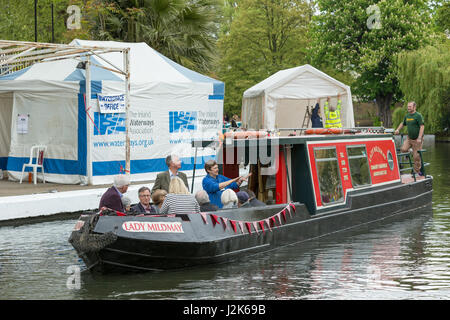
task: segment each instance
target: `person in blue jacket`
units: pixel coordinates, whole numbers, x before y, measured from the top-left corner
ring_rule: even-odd
[[[322,119],[320,113],[320,107],[319,102],[320,104],[320,99],[317,99],[317,102],[313,110],[312,111],[311,120],[312,124],[312,128],[323,128],[323,124]]]
[[[203,179],[202,184],[204,190],[208,193],[211,203],[221,208],[223,205],[221,201],[221,195],[224,190],[229,188],[234,189],[238,189],[244,180],[245,181],[251,174],[251,173],[244,177],[242,176],[231,179],[219,174],[219,168],[217,162],[214,160],[210,160],[205,163],[205,170],[207,174]]]

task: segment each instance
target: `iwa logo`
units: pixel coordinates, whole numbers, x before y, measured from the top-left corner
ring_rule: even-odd
[[[197,111],[169,111],[169,132],[172,133],[178,132],[197,131]]]
[[[105,135],[118,134],[126,131],[126,118],[125,114],[104,114],[96,112],[94,114],[94,125],[95,123],[94,131],[94,135]]]

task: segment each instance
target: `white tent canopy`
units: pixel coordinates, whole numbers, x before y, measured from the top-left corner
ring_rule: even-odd
[[[124,65],[124,57],[121,52],[109,52],[91,55],[86,70],[77,68],[81,60],[86,61],[87,57],[37,63],[21,70],[0,77],[0,169],[7,170],[10,179],[20,179],[22,164],[28,161],[29,151],[33,144],[43,144],[48,146],[44,162],[47,181],[59,183],[83,183],[100,184],[111,183],[112,176],[125,170],[126,122],[129,121],[129,133],[131,148],[131,181],[153,180],[157,173],[166,169],[164,158],[171,153],[179,154],[183,162],[182,170],[191,171],[194,163],[191,140],[195,138],[215,139],[222,130],[224,87],[223,83],[190,70],[170,60],[144,43],[132,43],[74,40],[70,46],[121,48],[129,48],[130,96],[129,118],[124,112],[105,113],[100,110],[98,99],[102,96],[110,97],[123,95],[126,87],[124,75],[115,71]],[[18,115],[28,118],[26,131],[18,129]],[[199,158],[196,164],[201,167],[204,159]],[[208,156],[206,149],[199,157]],[[86,85],[89,81],[92,85],[86,91]]]
[[[337,95],[339,94],[342,101],[342,106],[341,119],[343,123],[343,127],[354,127],[354,120],[353,107],[350,87],[340,82],[317,69],[309,65],[304,65],[298,67],[282,70],[275,73],[261,82],[246,90],[243,95],[242,110],[242,127],[250,129],[266,129],[273,130],[277,128],[301,128],[306,111],[306,106],[314,106],[319,98],[323,120],[323,105],[329,95],[331,99],[330,105],[336,105],[337,101]]]

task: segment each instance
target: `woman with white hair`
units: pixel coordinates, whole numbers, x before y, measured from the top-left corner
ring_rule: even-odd
[[[169,185],[169,192],[166,196],[162,205],[160,209],[160,214],[181,214],[196,213],[200,213],[200,207],[194,196],[191,194],[189,192],[183,181],[177,177],[173,177]]]
[[[208,194],[205,190],[199,190],[195,195],[195,197],[200,206],[200,211],[203,212],[217,211],[218,209],[218,207],[210,202],[210,200]]]
[[[221,197],[221,201],[223,205],[222,209],[233,208],[237,208],[238,200],[236,193],[231,189],[225,189],[222,193]]]
[[[122,196],[121,200],[124,208],[125,212],[129,212],[131,209],[131,199],[125,196]]]

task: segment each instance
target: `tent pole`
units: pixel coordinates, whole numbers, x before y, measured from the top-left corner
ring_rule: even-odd
[[[89,117],[86,118],[87,128],[86,140],[87,146],[87,170],[88,186],[93,184],[92,168],[91,141],[91,121],[89,121]],[[91,87],[91,77],[90,60],[90,56],[87,56],[87,59],[85,67],[85,75],[86,73],[85,80],[85,91],[86,95],[85,98],[86,104],[85,102],[86,113],[90,113]]]
[[[129,114],[130,102],[129,104],[130,86],[130,77],[129,62],[130,64],[129,57],[129,48],[126,48],[123,52],[125,76],[125,96],[126,118],[126,146],[125,169],[125,174],[130,174],[130,146],[129,127],[130,121]]]
[[[194,164],[193,173],[192,180],[191,189],[191,193],[193,193],[194,184],[195,176],[196,168],[197,152],[197,148],[198,150],[197,146],[195,149]]]

